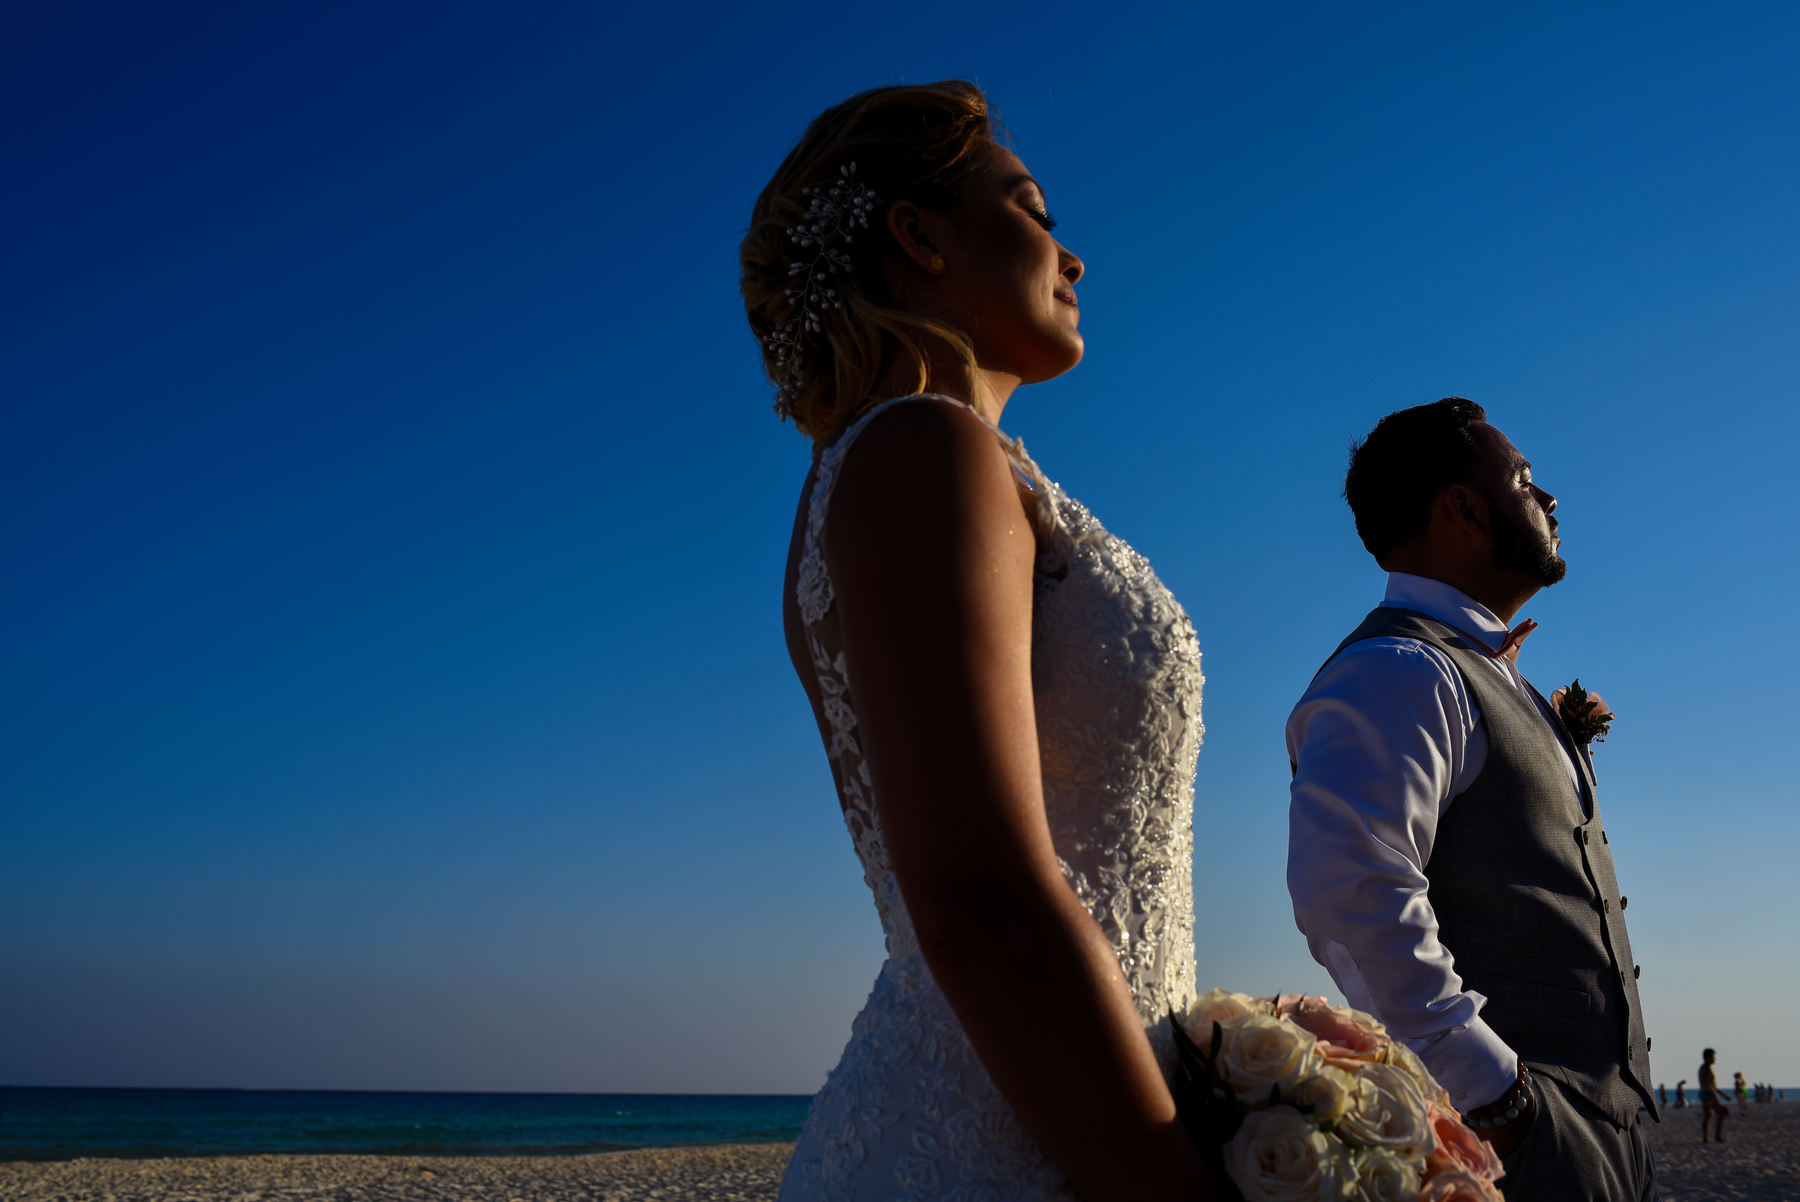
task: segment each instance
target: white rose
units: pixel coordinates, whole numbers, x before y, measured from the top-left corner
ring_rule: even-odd
[[[1249,1114],[1224,1151],[1226,1170],[1249,1202],[1340,1202],[1354,1180],[1355,1170],[1347,1147],[1317,1129],[1306,1117],[1292,1107],[1277,1106]]]
[[[1420,1058],[1402,1043],[1395,1041],[1384,1050],[1383,1061],[1404,1072],[1414,1085],[1423,1100],[1436,1103],[1452,1109],[1448,1094],[1429,1071]]]
[[[1464,1172],[1452,1170],[1439,1173],[1428,1179],[1418,1197],[1418,1202],[1503,1202],[1502,1196],[1494,1185]]]
[[[1204,1050],[1210,1050],[1214,1022],[1226,1028],[1238,1026],[1258,1012],[1267,1012],[1267,1008],[1248,995],[1215,988],[1195,1000],[1180,1021],[1185,1032]]]
[[[1350,1107],[1356,1087],[1354,1078],[1350,1073],[1326,1064],[1314,1075],[1306,1078],[1296,1087],[1291,1100],[1294,1106],[1309,1114],[1313,1121],[1320,1124],[1334,1123],[1342,1117]]]
[[[1427,1106],[1407,1073],[1395,1066],[1370,1064],[1355,1073],[1355,1088],[1350,1106],[1335,1128],[1347,1141],[1361,1146],[1387,1149],[1409,1158],[1419,1156],[1435,1147],[1435,1137],[1430,1122]]]
[[[1418,1169],[1407,1159],[1393,1152],[1379,1148],[1367,1148],[1356,1155],[1354,1161],[1356,1177],[1352,1197],[1358,1202],[1417,1202],[1421,1179]]]
[[[1241,1108],[1258,1108],[1269,1105],[1272,1086],[1285,1098],[1290,1098],[1304,1079],[1317,1074],[1323,1065],[1316,1051],[1316,1037],[1285,1019],[1266,1014],[1249,1016],[1241,1025],[1224,1029],[1217,1065],[1219,1075],[1230,1085]]]

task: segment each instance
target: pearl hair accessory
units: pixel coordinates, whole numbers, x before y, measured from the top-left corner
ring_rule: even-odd
[[[798,259],[789,266],[789,279],[799,278],[798,284],[785,290],[788,299],[797,306],[795,313],[765,338],[765,346],[774,356],[778,399],[785,402],[795,399],[804,381],[800,353],[803,335],[821,330],[820,311],[843,306],[835,290],[824,282],[831,274],[850,271],[851,259],[845,247],[852,242],[852,227],[868,228],[867,216],[879,202],[879,196],[855,178],[856,164],[852,161],[839,169],[840,178],[827,189],[806,188],[802,193],[810,197],[809,209],[800,223],[787,229],[788,236],[800,249],[813,251],[811,259]]]

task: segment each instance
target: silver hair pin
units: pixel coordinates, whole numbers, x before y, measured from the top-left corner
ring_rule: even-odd
[[[776,361],[777,397],[784,402],[794,400],[802,386],[801,341],[807,331],[821,331],[820,313],[825,309],[843,307],[836,290],[824,281],[836,272],[849,273],[852,263],[844,247],[852,242],[852,228],[868,228],[867,216],[880,201],[876,193],[855,179],[855,162],[840,167],[840,178],[827,189],[806,188],[803,193],[810,197],[809,209],[800,223],[788,229],[788,236],[798,247],[814,251],[811,259],[790,264],[789,279],[799,278],[797,285],[786,289],[787,298],[797,306],[795,314],[763,340]]]

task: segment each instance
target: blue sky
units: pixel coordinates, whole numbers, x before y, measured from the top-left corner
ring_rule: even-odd
[[[15,20],[0,54],[2,190],[0,519],[0,655],[1,1082],[25,1084],[643,1091],[811,1091],[836,1057],[881,958],[879,935],[778,630],[780,569],[808,448],[773,416],[736,295],[735,248],[757,191],[814,112],[864,86],[965,75],[987,87],[1088,273],[1081,286],[1088,359],[1074,374],[1016,395],[1005,419],[1049,473],[1150,558],[1196,619],[1209,675],[1196,813],[1199,978],[1247,991],[1330,987],[1293,929],[1284,891],[1286,713],[1315,667],[1381,592],[1337,492],[1347,444],[1387,411],[1455,392],[1482,401],[1559,498],[1569,577],[1524,610],[1541,621],[1522,666],[1546,687],[1578,674],[1621,714],[1598,759],[1660,1079],[1691,1078],[1703,1044],[1754,1079],[1800,1082],[1800,1052],[1773,1002],[1795,996],[1793,697],[1795,338],[1800,313],[1800,17],[1789,7],[1253,6],[920,8],[539,5],[51,6]]]

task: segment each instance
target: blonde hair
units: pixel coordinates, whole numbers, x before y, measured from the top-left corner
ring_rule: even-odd
[[[973,365],[974,351],[966,334],[938,320],[894,307],[887,266],[894,242],[883,221],[887,203],[904,199],[928,208],[950,209],[964,183],[979,168],[978,148],[993,137],[988,102],[978,86],[954,79],[933,84],[880,87],[854,96],[816,117],[759,196],[740,249],[741,289],[749,324],[761,343],[764,372],[780,386],[774,410],[815,441],[834,435],[868,400],[881,377],[896,359],[916,364],[920,392],[929,384],[923,339],[942,339]],[[828,190],[852,162],[858,179],[880,198],[867,235],[855,241],[849,274],[833,277],[838,306],[817,311],[818,329],[797,322],[799,383],[792,385],[769,337],[797,315],[789,269],[800,252],[788,235],[808,211],[807,189]]]

